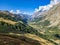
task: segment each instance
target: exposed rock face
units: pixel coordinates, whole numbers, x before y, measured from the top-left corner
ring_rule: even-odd
[[[47,27],[56,26],[59,24],[60,26],[60,3],[56,5],[55,5],[48,11],[42,13],[38,12],[36,13],[34,17],[36,19],[34,20],[41,18],[42,16],[42,19],[37,22],[44,22],[46,20],[50,21],[50,25]],[[44,18],[44,16],[45,16],[45,17]]]

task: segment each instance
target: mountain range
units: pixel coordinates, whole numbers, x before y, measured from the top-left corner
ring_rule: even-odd
[[[50,8],[50,10],[42,12],[41,11],[39,11],[33,14],[32,18],[33,17],[33,20],[31,22],[29,22],[29,25],[38,30],[39,33],[40,32],[42,34],[46,35],[45,37],[48,39],[52,40],[53,41],[59,44],[58,45],[60,44],[60,3],[57,4],[53,6],[52,8]],[[47,36],[47,37],[46,36]],[[58,38],[59,38],[59,39]]]
[[[22,13],[12,13],[6,10],[4,11],[0,10],[0,45],[60,45],[60,3],[59,3],[57,4],[56,4],[51,7],[49,7],[49,10],[46,9],[45,11],[45,8],[43,8],[44,6],[42,8],[42,10],[38,10],[36,13],[35,11],[33,15],[30,15]],[[49,6],[50,5],[53,3],[51,3],[48,5],[46,7]],[[59,1],[60,1],[60,0],[57,0]],[[55,1],[54,3],[56,3]]]

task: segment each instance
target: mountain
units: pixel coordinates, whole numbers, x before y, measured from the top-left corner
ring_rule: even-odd
[[[19,11],[21,10],[16,10],[16,12],[15,12],[12,10],[8,12],[11,12],[9,13],[15,14],[22,17],[24,22],[27,23],[29,19],[30,20],[31,19],[31,15],[24,12]]]
[[[29,20],[32,18],[31,15],[21,13],[17,14],[19,15],[24,19],[22,20],[26,23],[28,23],[28,19]]]
[[[42,12],[36,12],[36,15],[34,12],[34,16],[35,16],[32,21],[28,23],[29,25],[38,30],[38,32],[39,32],[44,35],[46,35],[45,38],[46,38],[55,42],[59,45],[60,43],[60,3],[59,3],[55,5],[49,10],[41,13]],[[46,37],[46,36],[47,36],[48,37]]]
[[[5,11],[7,10],[3,11],[0,11],[1,15],[3,16],[4,13],[6,15],[13,18],[12,20],[19,21],[21,20],[22,21],[25,23],[27,23],[27,21],[29,17],[27,14],[21,14],[23,13],[17,14],[13,13],[15,14],[8,12],[10,11]]]
[[[60,17],[59,19],[60,15],[60,12],[59,14],[60,10],[60,3],[54,6],[49,10],[45,12],[41,13],[37,12],[39,13],[36,14],[40,16],[36,17],[38,16],[34,17],[36,22],[37,19],[37,24],[39,22],[43,22],[47,20],[50,21],[50,25],[48,27],[54,26],[59,24],[60,20],[59,22]],[[56,23],[56,24],[55,25],[55,23]]]
[[[25,23],[24,24],[23,18],[19,15],[10,13],[9,11],[0,11],[0,45],[45,45],[49,44],[54,45],[56,43],[54,42],[48,41],[48,38],[47,40],[44,38],[42,38],[46,35],[43,35],[37,31],[37,30]],[[47,42],[48,42],[48,43],[47,44]]]
[[[60,12],[59,14],[60,10],[60,3],[55,5],[51,8],[49,9],[51,10],[40,12],[42,11],[39,11],[33,14],[33,15],[34,16],[25,14],[21,13],[17,14],[13,13],[15,14],[8,12],[10,11],[1,11],[0,9],[0,45],[60,45]]]
[[[36,8],[32,17],[35,18],[37,18],[41,16],[43,12],[44,13],[48,11],[53,7],[59,3],[60,3],[60,0],[51,0],[49,4],[43,6],[39,6],[39,8]]]

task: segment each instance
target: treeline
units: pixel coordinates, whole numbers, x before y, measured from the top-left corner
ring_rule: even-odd
[[[19,22],[14,25],[9,24],[2,21],[0,23],[0,33],[7,33],[11,32],[18,33],[32,33],[33,34],[37,32],[38,31],[28,25],[23,24]]]

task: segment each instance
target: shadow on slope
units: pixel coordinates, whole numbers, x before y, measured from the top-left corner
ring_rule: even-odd
[[[22,36],[18,37],[14,36],[9,36],[0,34],[0,45],[42,45],[36,40],[35,40]]]

